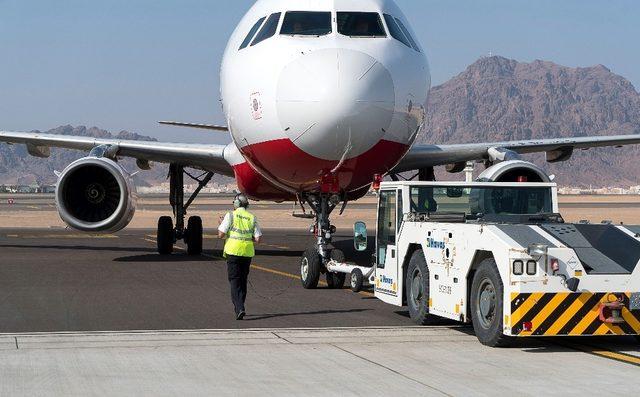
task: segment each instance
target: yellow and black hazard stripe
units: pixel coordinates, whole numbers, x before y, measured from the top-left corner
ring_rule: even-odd
[[[632,311],[628,310],[630,293],[615,293],[616,296],[624,296],[624,306],[622,313],[625,323],[611,324],[603,322],[599,319],[599,311],[601,303],[610,301],[614,294],[610,293],[512,293],[511,298],[511,311],[510,318],[505,318],[505,322],[511,325],[511,335],[520,336],[586,335],[640,335],[640,311]],[[531,330],[525,330],[525,324],[530,325]]]

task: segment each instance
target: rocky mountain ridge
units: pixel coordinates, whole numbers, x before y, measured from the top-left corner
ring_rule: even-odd
[[[584,68],[571,68],[544,61],[524,63],[498,56],[481,58],[456,77],[431,90],[427,106],[428,117],[424,130],[419,138],[419,143],[459,143],[599,135],[640,134],[640,95],[630,82],[601,65]],[[621,186],[640,185],[640,168],[635,165],[640,149],[636,146],[621,149],[607,148],[576,152],[571,160],[553,165],[545,163],[543,155],[526,156],[555,175],[559,184],[575,186]]]

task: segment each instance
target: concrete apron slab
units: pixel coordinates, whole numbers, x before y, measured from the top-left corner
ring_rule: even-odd
[[[506,395],[593,395],[607,392],[628,395],[638,378],[639,368],[566,348],[542,343],[523,348],[495,349],[484,347],[463,329],[444,327],[401,328],[291,329],[234,331],[137,332],[64,334],[25,334],[0,336],[0,378],[0,395],[122,395],[331,395],[382,395],[411,393],[421,395],[454,395],[459,396],[494,395],[498,391]],[[561,375],[567,371],[571,374],[569,382]]]

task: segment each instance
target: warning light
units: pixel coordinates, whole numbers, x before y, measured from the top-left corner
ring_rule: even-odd
[[[525,332],[531,332],[533,327],[533,326],[532,322],[528,321],[529,322],[523,322],[522,327]]]
[[[553,273],[554,271],[554,273],[559,271],[559,262],[557,258],[552,258],[550,261],[550,266]]]
[[[383,176],[380,174],[376,174],[375,173],[374,178],[372,185],[372,189],[375,191],[379,191],[383,180]]]

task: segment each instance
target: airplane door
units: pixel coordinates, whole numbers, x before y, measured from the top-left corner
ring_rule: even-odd
[[[402,295],[398,290],[398,260],[396,238],[397,238],[398,198],[396,190],[381,190],[379,200],[377,227],[376,248],[377,265],[376,263],[375,293],[376,297],[385,302],[396,305],[402,305]]]

